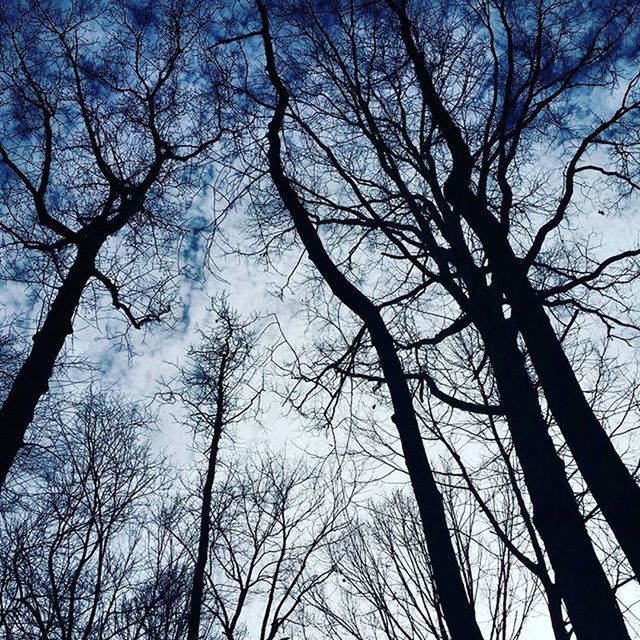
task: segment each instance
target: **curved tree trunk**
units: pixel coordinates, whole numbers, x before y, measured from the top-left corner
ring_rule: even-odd
[[[310,257],[335,295],[363,321],[370,335],[379,360],[390,395],[394,411],[393,419],[400,439],[405,461],[421,518],[434,574],[434,579],[447,624],[454,640],[482,638],[475,619],[475,615],[464,586],[447,525],[444,505],[426,454],[405,374],[395,348],[394,341],[375,306],[344,279],[321,246],[320,241],[308,218],[292,212],[292,217],[299,235]],[[277,189],[288,207],[287,187]],[[275,176],[274,180],[277,185],[282,176]]]
[[[282,201],[290,214],[297,232],[310,258],[336,297],[363,321],[369,333],[380,363],[391,398],[394,411],[393,420],[397,428],[407,468],[419,511],[434,576],[434,580],[445,619],[453,640],[481,640],[482,636],[476,621],[474,610],[466,592],[447,525],[444,505],[426,454],[407,381],[391,335],[375,305],[344,277],[328,255],[303,205],[282,168],[280,131],[288,101],[288,94],[278,75],[268,24],[266,9],[260,0],[256,0],[262,19],[264,44],[269,77],[277,93],[277,105],[268,130],[268,154],[270,174]]]

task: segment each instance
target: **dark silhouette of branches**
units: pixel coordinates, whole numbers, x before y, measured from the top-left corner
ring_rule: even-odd
[[[187,363],[181,367],[178,378],[167,384],[166,399],[173,402],[178,401],[186,410],[186,424],[194,431],[197,440],[205,439],[206,467],[201,487],[197,547],[190,590],[187,640],[198,640],[201,623],[203,600],[211,539],[211,524],[218,516],[212,504],[222,437],[233,438],[233,434],[229,432],[235,423],[257,412],[264,384],[260,380],[261,359],[256,351],[259,334],[252,326],[254,321],[245,321],[230,308],[226,299],[222,299],[212,304],[213,325],[207,330],[201,330],[201,342],[189,349]]]
[[[180,266],[180,246],[191,224],[183,211],[198,194],[213,152],[228,127],[225,114],[229,99],[217,60],[203,49],[214,26],[210,5],[199,0],[138,6],[124,2],[72,5],[26,0],[2,9],[0,27],[5,45],[0,62],[0,91],[2,96],[1,195],[8,212],[2,221],[4,278],[37,283],[44,294],[43,319],[0,411],[2,434],[0,477],[2,483],[19,449],[40,398],[46,393],[53,368],[89,288],[98,296],[101,287],[132,327],[140,328],[167,315]]]
[[[478,211],[491,205],[463,194],[475,190],[475,158],[454,118],[469,113],[481,85],[483,67],[475,59],[487,33],[468,10],[459,8],[439,19],[437,2],[409,18],[405,4],[378,3],[362,8],[348,1],[321,8],[309,4],[297,9],[274,10],[278,27],[288,39],[295,32],[295,55],[285,47],[277,49],[283,76],[269,75],[279,97],[268,130],[271,177],[312,262],[336,296],[362,319],[381,362],[382,377],[366,367],[355,375],[374,384],[409,379],[401,364],[393,372],[384,364],[371,319],[384,313],[399,329],[419,326],[407,316],[421,313],[431,300],[443,300],[448,321],[428,338],[402,339],[401,344],[428,347],[468,327],[480,333],[499,393],[499,412],[506,416],[534,509],[534,522],[544,541],[575,629],[587,635],[599,624],[602,633],[615,627],[622,638],[628,635],[613,593],[593,547],[543,413],[540,399],[517,336],[522,329],[508,292],[502,291],[500,277],[512,278],[520,267],[505,263],[505,230],[499,221],[488,223]],[[445,394],[418,352],[420,371],[415,375],[441,400],[455,406],[458,394]],[[608,47],[623,38],[629,23],[622,8],[607,18]],[[343,377],[363,341],[359,337],[328,369]],[[385,275],[372,281],[372,298],[349,284],[339,267],[364,284],[372,272]],[[422,28],[441,55],[439,66],[428,58],[429,47],[415,40]],[[602,61],[605,49],[579,63],[595,69]],[[556,99],[552,91],[531,109],[540,113]],[[501,180],[504,217],[511,213],[506,181]],[[458,402],[458,407],[486,413],[488,404]],[[492,115],[482,109],[476,119],[468,117],[473,135],[476,121]],[[508,19],[524,30],[524,16],[509,14]],[[541,347],[527,343],[528,352],[540,377],[534,350]],[[392,332],[387,330],[386,346],[397,354]],[[306,60],[313,73],[299,73],[300,60]],[[499,267],[493,267],[496,242],[501,248]],[[282,167],[285,159],[294,167],[289,178]],[[526,287],[522,282],[512,290],[522,298]],[[452,115],[443,104],[450,96],[455,108]],[[274,134],[275,127],[286,140],[286,147]],[[540,33],[553,28],[543,20]],[[489,229],[484,234],[475,227],[481,223]],[[567,71],[567,83],[573,82],[573,72]],[[505,308],[505,294],[514,316]],[[489,164],[501,161],[489,154]],[[338,257],[328,258],[327,247]],[[606,29],[591,35],[598,39]]]
[[[21,499],[2,505],[2,546],[0,606],[0,620],[3,635],[8,638],[68,638],[111,637],[117,634],[120,623],[122,601],[131,594],[144,572],[142,547],[151,499],[159,496],[166,470],[161,460],[152,455],[149,446],[150,417],[116,397],[90,391],[73,405],[64,405],[58,414],[50,416],[40,435],[42,450],[31,452],[35,463],[12,480],[22,483]]]

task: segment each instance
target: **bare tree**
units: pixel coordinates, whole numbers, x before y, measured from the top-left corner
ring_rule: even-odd
[[[207,593],[204,605],[209,614],[214,629],[219,628],[225,640],[237,640],[247,637],[255,637],[261,640],[278,640],[296,627],[307,594],[327,580],[336,569],[327,559],[327,550],[344,536],[349,526],[348,511],[353,492],[343,486],[331,465],[310,466],[302,462],[291,463],[278,456],[266,453],[255,457],[244,464],[231,465],[223,481],[215,491]]]
[[[393,344],[393,340],[376,305],[348,280],[331,259],[311,221],[309,213],[283,168],[280,132],[289,103],[290,96],[279,74],[269,27],[267,11],[263,3],[257,2],[263,29],[262,34],[269,78],[277,94],[277,100],[274,115],[268,127],[268,155],[270,174],[278,193],[289,213],[296,230],[310,258],[337,298],[363,321],[375,347],[394,406],[394,418],[402,443],[404,455],[424,527],[424,531],[434,564],[434,572],[449,628],[454,638],[482,638],[473,610],[463,584],[448,530],[442,499],[434,480],[421,437],[409,389],[402,365]]]
[[[529,12],[517,2],[513,7],[498,3],[493,17],[490,4],[481,14],[485,41],[489,40],[493,69],[490,74],[492,106],[484,122],[483,144],[475,151],[477,132],[460,124],[466,105],[453,111],[444,92],[436,86],[417,22],[412,20],[407,2],[387,2],[397,17],[398,28],[425,104],[450,156],[435,169],[440,175],[442,194],[460,223],[466,223],[482,244],[490,270],[512,310],[515,323],[524,338],[550,408],[592,492],[635,571],[640,576],[640,488],[620,458],[585,396],[544,307],[544,300],[586,285],[593,288],[610,266],[639,254],[637,248],[610,256],[579,275],[560,270],[564,283],[539,293],[528,274],[550,235],[564,221],[575,194],[576,180],[586,172],[609,176],[634,189],[635,143],[627,133],[640,108],[637,91],[638,75],[625,72],[627,55],[638,56],[638,49],[622,53],[628,37],[634,38],[633,24],[638,12],[638,3],[609,2],[591,11],[578,4],[566,6],[542,3],[532,12],[536,22],[528,29],[524,26]],[[569,131],[573,150],[564,166],[564,183],[543,210],[548,216],[530,236],[529,244],[521,247],[508,235],[517,209],[513,196],[520,191],[513,183],[523,169],[521,146],[539,140],[542,126],[547,140],[559,130]],[[570,98],[585,87],[595,87],[623,85],[622,97],[605,117],[594,117],[585,128],[570,122]],[[615,148],[603,164],[588,162],[599,148]],[[506,37],[505,45],[496,45],[498,33]],[[620,163],[618,153],[628,158]]]
[[[432,637],[442,639],[449,637],[434,581],[432,567],[422,534],[420,521],[412,501],[398,491],[383,499],[371,501],[367,506],[365,517],[360,519],[346,540],[332,549],[338,568],[336,575],[324,588],[311,594],[310,599],[319,615],[311,618],[311,625],[326,635],[357,638],[381,638],[391,640]],[[485,541],[474,549],[471,540],[480,541],[482,527],[472,514],[478,510],[472,503],[461,509],[459,490],[443,489],[455,523],[456,545],[459,557],[464,561],[466,575],[476,599],[487,599],[486,605],[489,612],[488,637],[497,639],[518,638],[523,632],[535,601],[535,586],[525,573],[515,570],[515,558],[503,544],[489,546]]]
[[[119,609],[117,623],[113,627],[112,636],[129,640],[183,640],[188,621],[192,574],[192,567],[174,530],[177,513],[183,514],[183,499],[179,496],[169,496],[167,500],[151,506],[152,513],[144,532],[144,549],[139,553],[144,568],[138,579],[125,594]]]
[[[244,320],[229,307],[227,299],[223,298],[212,303],[211,314],[213,322],[208,329],[199,330],[201,341],[189,349],[186,363],[182,365],[177,379],[168,384],[167,400],[180,402],[186,410],[184,421],[194,432],[196,440],[204,439],[207,462],[200,493],[198,536],[190,594],[187,640],[198,640],[210,543],[210,527],[218,515],[211,510],[222,435],[233,437],[229,432],[234,424],[256,412],[263,387],[261,375],[261,360],[256,350],[259,334],[253,326],[255,321]]]
[[[480,408],[485,412],[505,412],[534,507],[534,521],[543,538],[574,626],[580,634],[591,635],[596,627],[628,637],[619,607],[589,538],[563,466],[548,431],[537,393],[518,343],[518,328],[504,311],[502,295],[475,254],[479,250],[440,185],[447,175],[438,163],[446,150],[428,100],[415,100],[403,83],[411,81],[411,54],[396,29],[397,16],[381,2],[361,7],[349,2],[317,7],[310,3],[294,11],[289,5],[278,16],[285,38],[296,38],[295,58],[282,52],[285,80],[269,71],[278,95],[276,115],[269,125],[269,158],[273,182],[314,265],[337,297],[361,318],[380,360],[382,376],[365,371],[360,377],[374,384],[407,384],[407,376],[399,359],[397,342],[385,327],[386,354],[393,353],[398,366],[392,372],[380,353],[381,337],[376,335],[381,309],[405,307],[436,289],[444,289],[461,310],[459,316],[433,336],[413,341],[399,347],[414,351],[440,342],[471,325],[480,333],[500,391],[500,408]],[[451,85],[458,88],[474,82],[475,22],[463,8],[438,21],[436,4],[423,17],[432,41],[441,45],[441,72],[445,83],[455,71]],[[407,265],[403,273],[392,266],[388,294],[380,297],[380,281],[375,284],[379,304],[367,298],[342,275],[330,259],[315,225],[335,234],[328,243],[343,258],[343,266],[365,281],[371,268],[386,270],[388,264]],[[359,331],[347,351],[339,357],[340,365],[348,362],[364,336]],[[292,131],[285,152],[273,129],[283,130],[286,119]],[[294,177],[289,179],[282,166],[285,153],[296,159]],[[437,383],[422,367],[418,377],[437,394]],[[472,101],[473,91],[459,91],[460,110]],[[299,74],[301,59],[308,60],[313,74]],[[363,267],[353,267],[356,258],[362,259]],[[451,53],[453,69],[448,68],[447,54]],[[399,413],[390,387],[397,421]],[[376,55],[383,48],[389,55]]]
[[[90,391],[87,396],[67,406],[41,429],[40,445],[47,451],[33,456],[38,461],[12,480],[24,484],[20,492],[22,499],[3,506],[1,524],[2,558],[1,563],[0,624],[6,638],[61,638],[66,639],[108,637],[118,629],[123,600],[131,594],[143,569],[141,544],[150,501],[160,495],[164,465],[152,455],[147,441],[151,424],[149,416],[118,398]]]
[[[181,240],[192,231],[185,211],[201,189],[214,148],[227,126],[225,111],[228,100],[215,50],[207,49],[216,20],[213,4],[196,0],[150,3],[107,2],[66,4],[42,0],[25,0],[3,7],[0,17],[0,34],[5,45],[0,56],[0,81],[2,136],[0,143],[0,193],[7,212],[1,224],[5,278],[34,282],[45,294],[42,322],[33,336],[33,343],[1,408],[0,485],[19,450],[39,399],[46,393],[55,362],[73,328],[74,317],[89,289],[105,293],[127,322],[138,329],[168,312],[175,279],[180,271]]]

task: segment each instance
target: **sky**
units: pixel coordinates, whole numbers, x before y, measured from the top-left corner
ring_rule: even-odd
[[[206,327],[211,317],[207,309],[212,298],[226,292],[232,306],[245,315],[258,314],[269,317],[264,323],[277,316],[280,326],[292,344],[303,348],[308,338],[308,325],[305,313],[305,289],[298,287],[285,289],[282,296],[275,295],[284,285],[286,270],[296,264],[299,254],[293,253],[285,258],[286,264],[276,273],[250,257],[224,254],[220,251],[214,260],[217,271],[200,282],[186,281],[174,315],[178,317],[177,328],[153,326],[141,331],[132,330],[129,335],[132,352],[115,349],[113,343],[106,339],[105,321],[96,324],[80,319],[69,345],[71,353],[86,356],[99,370],[97,377],[103,386],[125,391],[132,399],[151,402],[159,412],[159,428],[153,444],[174,458],[176,464],[189,466],[195,461],[189,431],[175,419],[174,409],[157,401],[157,394],[164,380],[169,379],[189,346],[197,339],[196,327]],[[331,440],[325,431],[304,429],[305,423],[273,394],[267,394],[260,428],[254,422],[240,427],[235,447],[239,454],[248,454],[263,447],[297,456],[304,450],[320,452],[329,450]],[[628,211],[624,215],[608,218],[593,214],[584,218],[583,233],[588,230],[601,237],[608,247],[626,243],[634,211]],[[523,640],[552,638],[544,607],[538,613],[531,616]],[[19,285],[9,285],[3,290],[4,304],[18,310],[22,302]],[[242,219],[240,214],[228,220],[229,232],[234,238],[242,235]],[[638,602],[640,594],[637,589],[626,589],[623,601],[631,606]],[[396,474],[387,480],[386,488],[404,480]],[[277,338],[276,333],[272,331],[267,337]]]
[[[194,460],[189,431],[173,416],[174,408],[162,405],[156,398],[164,380],[170,378],[189,346],[196,338],[196,329],[207,325],[209,318],[207,308],[211,298],[226,293],[232,306],[245,315],[260,314],[264,325],[276,317],[288,340],[302,351],[309,342],[309,325],[305,311],[306,296],[311,295],[304,286],[283,287],[288,273],[298,261],[299,253],[287,253],[277,273],[249,257],[230,255],[215,244],[214,274],[206,274],[202,281],[184,281],[181,291],[181,298],[172,312],[176,320],[173,326],[150,326],[142,331],[130,330],[129,335],[131,351],[116,348],[116,343],[108,339],[110,329],[122,326],[102,318],[96,323],[82,316],[77,318],[73,337],[69,339],[67,357],[84,356],[96,369],[93,375],[103,386],[125,391],[132,399],[152,403],[159,413],[158,430],[154,444],[174,457],[177,464],[189,466]],[[294,457],[302,450],[325,451],[332,445],[330,435],[320,429],[312,429],[288,407],[282,406],[277,394],[267,394],[260,428],[254,422],[240,427],[236,448],[241,453],[250,453],[260,448],[284,449]],[[585,210],[573,218],[576,229],[584,236],[592,236],[595,242],[602,242],[602,255],[627,247],[638,235],[638,208],[633,204],[619,213],[601,215],[597,212],[605,205],[596,191],[584,193]],[[5,283],[0,295],[6,316],[21,315],[27,341],[40,313],[39,305],[30,308],[23,285]],[[224,232],[235,241],[242,242],[245,228],[244,212],[238,210],[225,221]],[[551,637],[548,623],[543,613],[531,620],[524,639]],[[211,210],[215,203],[206,197],[194,207],[194,216]],[[71,370],[66,374],[73,380],[87,379],[87,370]],[[629,589],[623,600],[630,605],[638,600],[638,590]],[[599,112],[606,105],[605,101],[588,106]],[[277,355],[285,361],[289,355],[283,348]],[[268,336],[277,339],[277,333],[273,327]],[[393,475],[388,484],[399,481],[398,475]],[[542,167],[546,156],[541,156]]]

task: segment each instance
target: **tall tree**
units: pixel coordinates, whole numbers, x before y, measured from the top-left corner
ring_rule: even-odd
[[[229,432],[233,425],[256,411],[262,390],[260,372],[262,363],[256,351],[258,333],[252,326],[252,321],[246,321],[230,308],[225,297],[213,303],[210,316],[213,320],[208,329],[200,331],[200,342],[189,349],[186,362],[181,366],[178,377],[168,384],[167,400],[180,402],[186,410],[184,421],[194,432],[195,440],[205,440],[206,466],[199,496],[200,500],[198,531],[190,591],[187,624],[187,640],[199,640],[203,602],[211,539],[211,527],[218,515],[212,511],[215,486],[222,435],[233,436]]]
[[[111,2],[71,4],[25,0],[4,7],[0,15],[0,31],[4,45],[0,57],[1,133],[0,146],[0,192],[8,213],[2,222],[4,278],[40,282],[45,298],[41,324],[33,336],[33,345],[16,375],[0,410],[0,486],[20,449],[40,398],[46,393],[56,360],[72,330],[75,316],[90,285],[102,290],[133,327],[139,327],[166,314],[180,263],[180,241],[191,228],[184,211],[199,191],[216,142],[223,136],[227,98],[213,50],[207,49],[214,20],[211,3],[200,1],[148,3]]]
[[[636,190],[634,170],[635,156],[633,136],[629,140],[627,127],[636,120],[640,107],[637,87],[639,75],[625,72],[627,60],[638,56],[638,49],[628,48],[628,39],[638,37],[633,25],[639,10],[638,3],[606,2],[596,8],[578,3],[563,6],[543,3],[535,8],[535,27],[525,27],[528,12],[522,4],[497,5],[498,21],[506,44],[493,45],[492,110],[485,126],[485,145],[477,152],[472,149],[471,133],[462,129],[448,106],[444,93],[436,88],[423,46],[417,39],[417,23],[409,17],[408,3],[389,0],[389,5],[398,16],[399,32],[415,71],[422,96],[451,156],[441,191],[458,219],[467,223],[482,244],[491,271],[512,310],[515,323],[522,334],[553,414],[587,483],[638,577],[640,570],[640,488],[624,464],[585,397],[571,365],[544,308],[544,298],[597,281],[609,265],[638,255],[638,249],[607,257],[592,270],[577,277],[568,276],[563,284],[541,296],[528,275],[550,235],[565,220],[573,199],[578,175],[587,172],[613,177]],[[565,166],[564,183],[554,200],[557,204],[519,256],[508,233],[514,208],[513,173],[522,145],[555,120],[559,128],[567,130],[574,150]],[[622,99],[603,116],[593,118],[583,133],[560,120],[572,117],[567,105],[583,87],[612,86],[623,84]],[[610,145],[617,151],[602,164],[589,162],[589,158]],[[490,7],[485,11],[488,38],[497,38]],[[633,160],[620,161],[616,154],[633,156]],[[491,193],[492,180],[498,184],[498,193]],[[504,87],[499,78],[506,77]]]
[[[290,97],[278,71],[269,24],[268,13],[264,4],[258,0],[257,5],[260,13],[264,46],[269,78],[276,92],[276,105],[268,129],[268,156],[270,175],[281,199],[290,215],[296,231],[310,258],[336,297],[363,321],[375,347],[394,408],[394,419],[401,441],[405,460],[420,513],[434,571],[434,575],[448,628],[453,639],[482,638],[469,597],[464,586],[449,533],[442,497],[438,489],[424,447],[406,378],[391,336],[378,308],[354,285],[348,280],[331,259],[311,221],[309,213],[286,173],[282,161],[281,132]]]
[[[364,254],[357,232],[374,248],[382,243],[380,262],[408,263],[407,271],[398,275],[402,289],[390,292],[380,306],[395,308],[424,296],[426,291],[441,286],[458,305],[463,314],[433,338],[414,342],[407,349],[436,343],[473,324],[481,335],[500,391],[501,410],[506,414],[534,507],[534,522],[541,533],[576,631],[585,637],[615,629],[621,638],[628,636],[612,590],[592,546],[564,470],[544,420],[536,392],[517,342],[517,329],[504,313],[502,296],[477,260],[462,220],[449,205],[441,186],[442,172],[439,167],[442,143],[425,101],[413,100],[415,94],[406,91],[408,52],[402,41],[394,38],[393,20],[382,3],[360,8],[349,2],[317,7],[310,5],[295,12],[289,5],[282,18],[288,37],[298,38],[294,57],[284,55],[288,81],[294,97],[286,114],[299,137],[291,140],[290,153],[297,159],[296,184],[314,211],[308,218],[330,230],[345,225],[336,238],[353,238],[353,245],[346,250],[345,264],[350,268],[356,255]],[[426,10],[425,23],[436,25],[429,34],[444,56],[457,50],[449,41],[453,34],[461,40],[459,58],[471,64],[473,51],[466,51],[465,29],[471,37],[476,22],[454,12],[461,33],[453,31],[453,21],[439,24],[435,5]],[[474,82],[474,65],[459,67],[459,86]],[[315,60],[312,74],[300,74],[301,59]],[[340,298],[353,309],[355,296],[352,291]],[[462,106],[473,100],[472,92],[458,94]],[[446,80],[450,70],[445,56],[440,68]],[[325,190],[316,179],[323,170]],[[316,266],[308,242],[302,240]],[[390,375],[385,371],[384,379],[389,385]],[[308,160],[309,174],[303,173]]]

